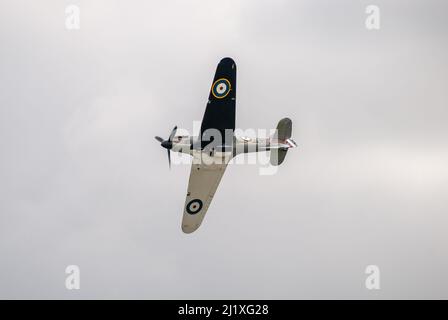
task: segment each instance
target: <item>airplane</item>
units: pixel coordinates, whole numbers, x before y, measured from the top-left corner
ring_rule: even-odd
[[[291,137],[292,133],[292,121],[287,117],[279,121],[275,134],[268,138],[253,138],[239,137],[234,134],[235,126],[236,96],[236,65],[233,59],[228,57],[221,60],[217,66],[205,111],[201,125],[199,137],[187,136],[176,136],[177,126],[173,128],[167,140],[158,136],[154,137],[168,152],[168,161],[171,169],[171,151],[188,154],[193,158],[184,208],[182,223],[182,231],[187,234],[195,231],[199,228],[210,205],[219,184],[228,164],[232,158],[242,153],[271,151],[270,163],[275,166],[280,165],[284,160],[288,150],[298,146]]]

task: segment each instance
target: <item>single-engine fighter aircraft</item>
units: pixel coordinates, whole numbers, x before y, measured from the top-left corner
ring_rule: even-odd
[[[206,108],[200,130],[200,136],[196,138],[189,136],[176,136],[177,126],[173,129],[167,140],[157,136],[155,137],[168,152],[168,162],[171,167],[170,151],[185,153],[191,155],[193,159],[184,209],[182,224],[182,230],[186,233],[191,233],[198,229],[201,224],[208,209],[229,161],[238,154],[252,152],[271,151],[270,161],[271,165],[279,165],[283,162],[288,149],[298,146],[291,138],[292,130],[292,122],[288,117],[280,120],[275,134],[267,139],[238,137],[234,135],[235,125],[236,73],[236,65],[232,58],[224,58],[219,63],[212,83]]]

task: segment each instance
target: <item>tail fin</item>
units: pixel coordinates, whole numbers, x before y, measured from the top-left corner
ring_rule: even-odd
[[[279,144],[287,144],[287,140],[291,137],[292,133],[292,123],[291,119],[287,118],[283,118],[278,123],[276,132],[273,139],[278,141]],[[271,165],[276,166],[280,165],[284,160],[286,156],[289,147],[281,148],[271,149],[271,153],[270,160]]]

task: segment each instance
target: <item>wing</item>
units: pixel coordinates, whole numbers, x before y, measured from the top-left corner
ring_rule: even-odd
[[[205,131],[209,129],[217,129],[221,135],[223,145],[226,140],[231,144],[232,142],[233,132],[235,129],[235,116],[236,82],[236,65],[232,58],[225,58],[220,61],[217,67],[210,91],[208,101],[202,123],[200,133],[202,138]],[[204,148],[209,142],[207,141],[202,141],[201,148]]]
[[[227,166],[227,164],[230,159],[225,159],[222,163],[204,164],[203,163],[197,164],[200,161],[196,161],[201,157],[201,151],[194,151],[193,155],[194,159],[191,169],[187,193],[184,209],[182,224],[182,230],[186,233],[191,233],[198,229],[201,224],[208,209],[219,184]]]

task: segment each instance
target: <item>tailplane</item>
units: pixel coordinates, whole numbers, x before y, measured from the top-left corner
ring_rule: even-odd
[[[289,148],[293,148],[297,146],[295,142],[291,139],[292,131],[292,123],[291,119],[287,118],[282,118],[279,122],[277,126],[276,132],[272,138],[271,137],[272,142],[276,144],[276,148],[271,148],[271,152],[270,161],[271,165],[276,166],[280,165],[284,160],[286,156],[287,152]],[[273,143],[272,147],[275,145]]]

